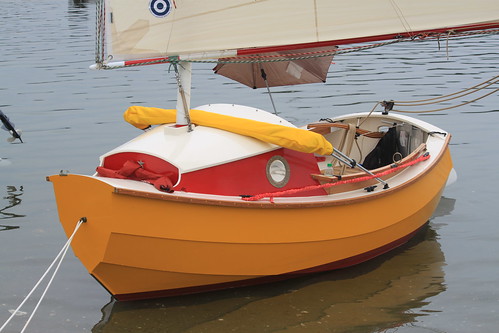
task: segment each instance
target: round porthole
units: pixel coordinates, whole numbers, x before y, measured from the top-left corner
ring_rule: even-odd
[[[289,165],[286,159],[282,156],[276,155],[269,159],[266,169],[266,173],[268,181],[275,187],[280,188],[284,187],[288,183],[290,176],[290,172]]]

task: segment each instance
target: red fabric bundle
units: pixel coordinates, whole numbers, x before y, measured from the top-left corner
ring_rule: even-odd
[[[114,170],[106,168],[100,166],[96,168],[96,170],[100,176],[105,177],[123,179],[127,179],[141,181],[146,182],[155,186],[158,190],[165,191],[169,193],[173,193],[173,184],[171,180],[167,175],[159,174],[146,170],[145,170],[141,164],[135,161],[128,160],[119,170]]]

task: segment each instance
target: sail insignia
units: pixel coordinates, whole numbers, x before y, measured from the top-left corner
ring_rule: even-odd
[[[151,12],[155,17],[162,18],[167,16],[171,12],[172,8],[172,4],[170,0],[151,0],[149,4],[149,8]]]

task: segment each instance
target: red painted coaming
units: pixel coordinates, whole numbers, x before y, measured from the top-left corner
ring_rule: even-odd
[[[289,149],[282,148],[277,150],[232,162],[182,174],[179,184],[173,189],[189,192],[224,195],[250,195],[272,192],[320,184],[312,178],[311,174],[320,173],[314,154],[293,151]],[[170,176],[173,184],[177,184],[179,172],[175,166],[157,157],[146,154],[133,152],[125,152],[108,156],[104,159],[103,167],[118,171],[126,161],[142,161],[145,169],[156,173]],[[290,180],[283,188],[274,187],[267,179],[266,170],[268,160],[276,155],[284,157],[290,165]],[[299,196],[310,196],[327,194],[323,189],[306,192],[301,192]]]
[[[187,173],[182,174],[181,181],[174,189],[181,190],[189,192],[224,195],[252,195],[269,192],[274,192],[283,190],[303,187],[318,184],[310,175],[320,173],[314,154],[303,153],[284,148],[244,159]],[[266,173],[267,162],[276,154],[285,158],[289,164],[290,170],[290,178],[288,183],[284,187],[280,188],[275,187],[268,181]],[[323,195],[327,193],[322,189],[299,193],[302,196],[306,196]]]

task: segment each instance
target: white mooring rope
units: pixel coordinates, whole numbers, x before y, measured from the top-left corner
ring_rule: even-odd
[[[7,320],[0,328],[0,332],[4,331],[3,330],[18,312],[25,303],[31,296],[41,283],[56,263],[58,263],[40,298],[38,302],[32,312],[26,323],[20,332],[23,333],[29,324],[46,294],[52,282],[55,277],[66,254],[75,235],[81,224],[86,222],[86,218],[83,217],[78,221],[72,234],[68,239],[68,240],[50,265],[45,272],[32,289],[18,307],[13,311],[11,316]]]

